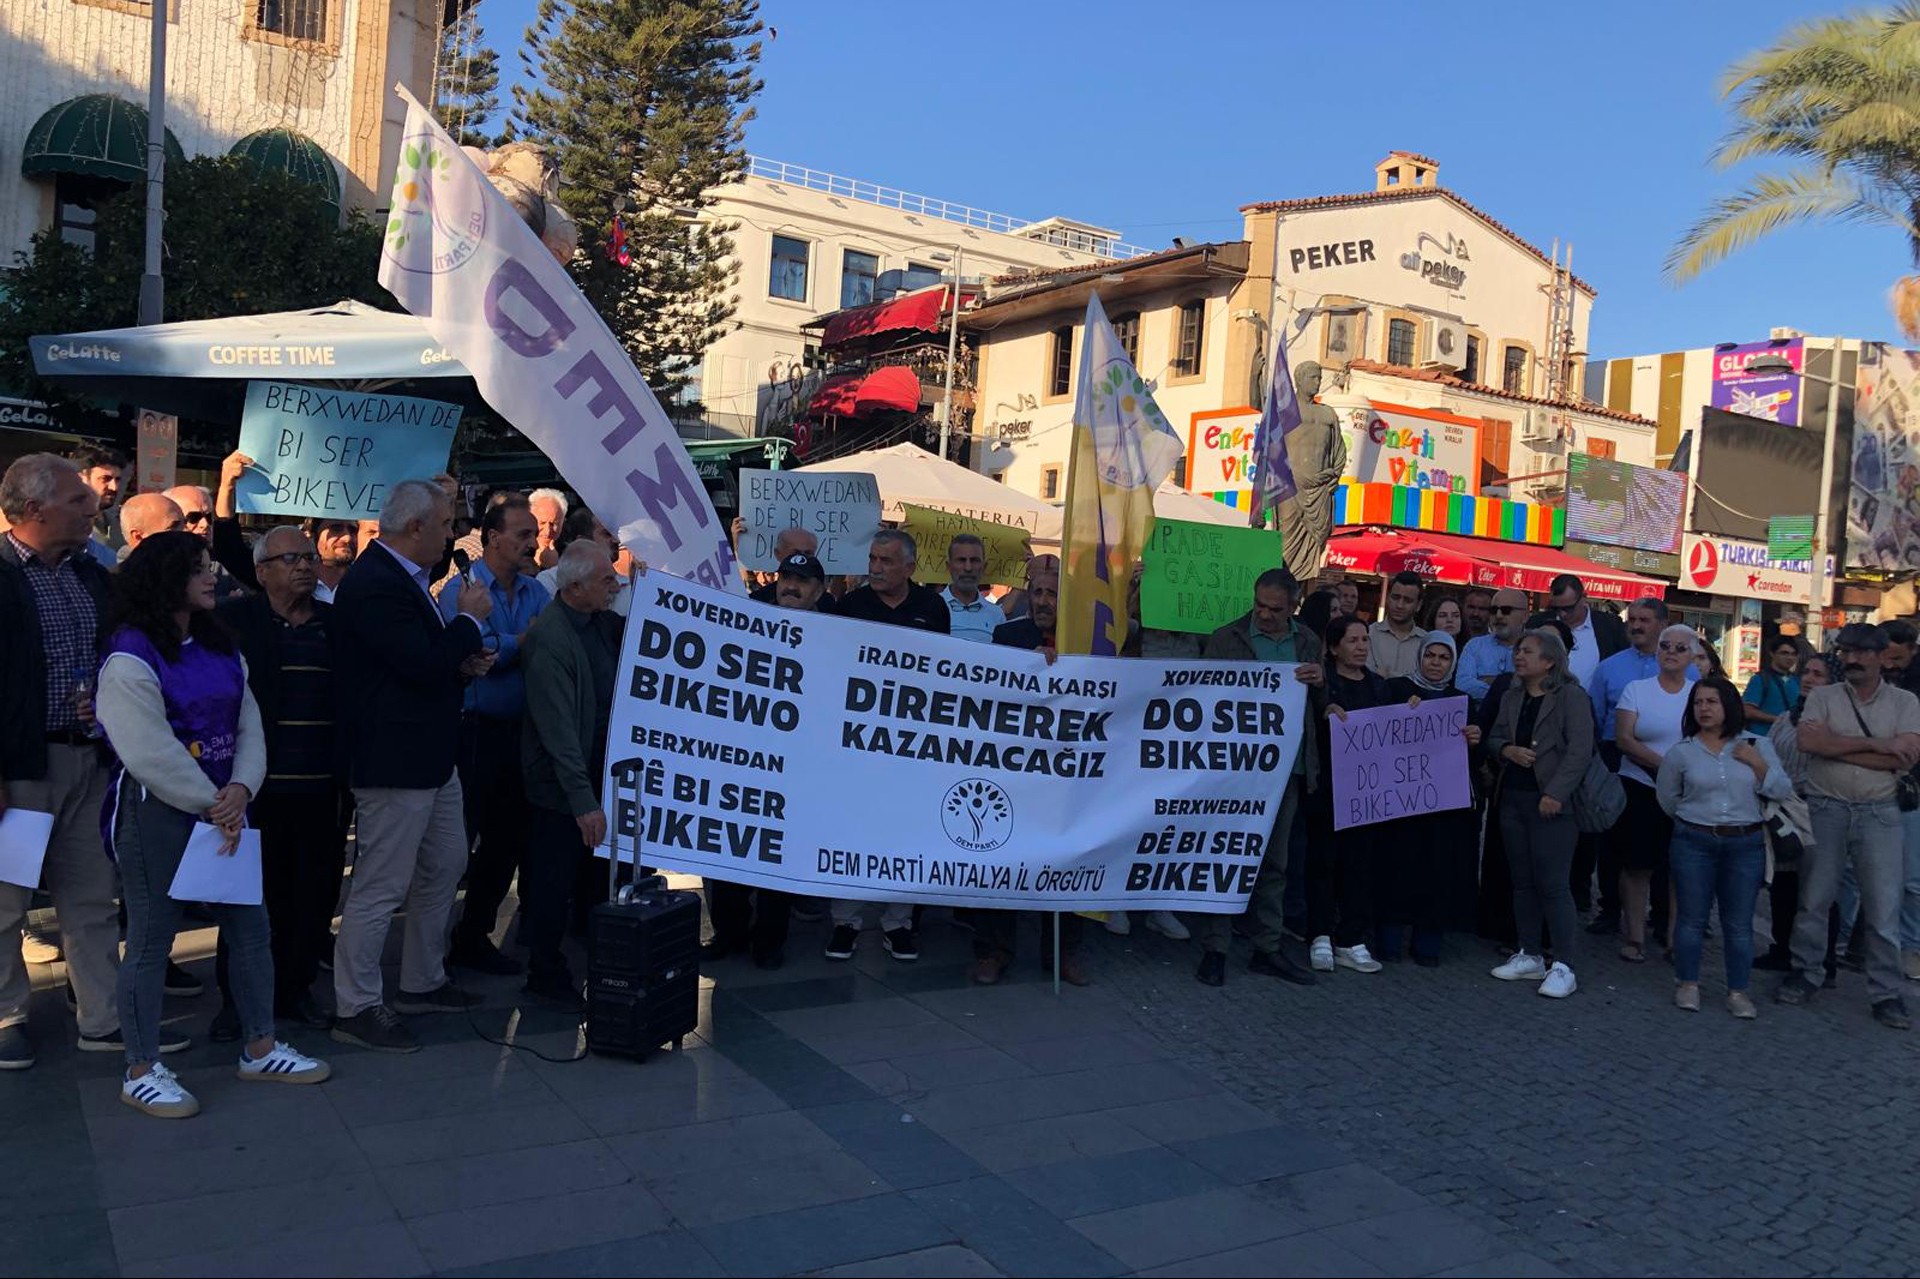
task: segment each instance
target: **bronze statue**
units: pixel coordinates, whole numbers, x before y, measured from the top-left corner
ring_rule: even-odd
[[[1318,573],[1332,529],[1332,494],[1347,466],[1347,450],[1336,412],[1314,400],[1321,387],[1322,369],[1315,361],[1304,361],[1294,371],[1294,387],[1302,422],[1287,438],[1288,456],[1296,486],[1296,496],[1281,505],[1278,525],[1284,535],[1284,563],[1299,583],[1308,583]]]

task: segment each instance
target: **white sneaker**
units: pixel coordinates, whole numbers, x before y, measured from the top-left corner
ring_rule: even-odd
[[[176,1119],[192,1117],[199,1112],[199,1104],[165,1065],[156,1062],[146,1074],[137,1079],[123,1077],[121,1101],[153,1117]]]
[[[39,930],[26,926],[22,929],[21,950],[24,963],[46,965],[60,961],[62,952],[59,945]]]
[[[1547,972],[1537,991],[1540,995],[1552,998],[1564,998],[1576,992],[1578,988],[1574,973],[1564,963],[1556,962]]]
[[[1335,957],[1330,937],[1322,935],[1313,939],[1310,946],[1310,966],[1314,971],[1332,972],[1335,967]]]
[[[236,1075],[242,1080],[276,1082],[292,1084],[317,1084],[330,1077],[330,1066],[325,1062],[305,1055],[284,1042],[276,1041],[272,1050],[262,1058],[252,1059],[243,1048]]]
[[[1118,936],[1128,936],[1131,932],[1131,924],[1128,912],[1122,911],[1107,912],[1104,927],[1108,933]]]
[[[1174,913],[1167,911],[1151,911],[1144,916],[1143,923],[1148,929],[1174,941],[1190,940],[1190,932]]]
[[[1518,949],[1502,964],[1490,970],[1492,976],[1505,981],[1540,980],[1546,976],[1547,970],[1542,957]]]
[[[1357,944],[1351,947],[1336,947],[1333,953],[1336,965],[1362,973],[1376,973],[1382,970],[1383,965],[1372,957],[1365,944]]]

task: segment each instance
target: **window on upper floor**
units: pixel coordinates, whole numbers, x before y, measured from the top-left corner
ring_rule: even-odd
[[[1062,496],[1061,489],[1062,469],[1060,465],[1043,466],[1041,473],[1041,499],[1049,501],[1060,500]]]
[[[1417,326],[1414,322],[1406,319],[1393,318],[1388,321],[1386,358],[1389,364],[1411,367],[1416,363]]]
[[[1073,368],[1073,343],[1074,331],[1071,324],[1054,329],[1051,334],[1048,385],[1048,396],[1058,398],[1070,394]]]
[[[1469,334],[1466,340],[1465,360],[1461,372],[1461,377],[1464,382],[1476,385],[1480,383],[1482,358],[1481,339],[1474,335]]]
[[[58,174],[54,183],[55,201],[54,225],[63,241],[89,251],[96,249],[97,207],[101,202],[127,189],[127,184],[106,179],[77,174]]]
[[[1139,312],[1127,312],[1114,317],[1111,323],[1116,337],[1129,360],[1138,371],[1139,365],[1139,339],[1141,322]]]
[[[1175,348],[1171,372],[1176,377],[1198,376],[1202,369],[1205,334],[1205,300],[1197,299],[1180,305],[1178,313]]]
[[[850,249],[843,251],[843,266],[840,304],[842,308],[861,306],[873,301],[879,272],[880,259],[877,255]]]
[[[327,0],[255,0],[254,29],[279,35],[290,39],[321,43],[327,42],[329,36]]]
[[[910,292],[941,283],[943,274],[939,266],[909,262],[903,273],[902,286],[905,291]]]
[[[808,270],[810,247],[807,241],[776,234],[772,238],[769,291],[769,297],[804,302],[808,295]]]
[[[1501,387],[1510,394],[1527,394],[1529,352],[1524,346],[1508,345],[1503,348]]]

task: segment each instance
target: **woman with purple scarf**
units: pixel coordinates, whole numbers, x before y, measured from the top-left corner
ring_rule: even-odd
[[[199,1103],[160,1060],[159,1033],[166,967],[182,913],[168,892],[196,822],[219,828],[227,854],[237,849],[250,798],[263,781],[266,762],[262,723],[233,640],[213,615],[216,577],[205,542],[193,533],[167,532],[147,537],[128,557],[115,577],[111,630],[98,680],[96,715],[118,760],[103,816],[109,847],[120,867],[127,918],[126,955],[120,967],[118,997],[128,1063],[121,1101],[157,1118],[185,1118],[198,1113]],[[269,923],[263,905],[215,905],[219,926],[230,947],[233,992],[247,1040],[237,1068],[242,1081],[317,1083],[328,1077],[330,1067],[275,1040]]]

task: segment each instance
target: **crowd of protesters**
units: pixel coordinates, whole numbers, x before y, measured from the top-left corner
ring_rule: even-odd
[[[393,486],[376,521],[314,520],[243,532],[233,493],[251,458],[227,458],[215,492],[189,484],[119,500],[126,460],[93,448],[74,458],[22,457],[1,480],[0,805],[53,814],[41,882],[59,921],[59,945],[23,932],[34,890],[0,883],[0,1069],[32,1067],[26,962],[64,957],[82,1050],[123,1054],[122,1101],[156,1117],[193,1115],[199,1105],[162,1060],[188,1042],[163,1025],[163,1000],[200,990],[170,953],[189,910],[167,891],[195,839],[227,852],[259,838],[263,904],[214,907],[220,1004],[208,1037],[237,1045],[240,1079],[319,1083],[330,1069],[280,1036],[288,1025],[382,1052],[418,1051],[410,1018],[474,1005],[449,970],[525,978],[527,993],[576,1013],[585,1007],[564,943],[597,897],[605,737],[637,565],[600,520],[553,489],[489,494],[465,529],[450,476]],[[1590,603],[1577,576],[1557,578],[1539,614],[1520,590],[1445,592],[1406,572],[1385,582],[1377,621],[1362,616],[1355,582],[1304,586],[1277,568],[1257,577],[1244,615],[1201,639],[1191,657],[1292,665],[1310,708],[1245,916],[1145,914],[1143,925],[1176,941],[1197,934],[1199,983],[1223,986],[1236,930],[1252,942],[1247,971],[1299,985],[1443,961],[1447,933],[1476,932],[1501,952],[1490,974],[1564,1000],[1612,943],[1620,963],[1670,962],[1677,1008],[1700,1009],[1703,950],[1717,915],[1728,1011],[1754,1018],[1753,969],[1784,972],[1776,1000],[1802,1005],[1849,966],[1865,969],[1873,1017],[1905,1028],[1904,982],[1920,979],[1920,702],[1913,626],[1848,624],[1825,655],[1779,635],[1743,694],[1722,675],[1711,649],[1656,598],[1634,600],[1620,618]],[[1018,589],[990,590],[979,538],[952,537],[941,590],[919,584],[919,547],[899,529],[875,536],[863,581],[829,580],[812,534],[790,528],[775,541],[776,572],[750,576],[755,600],[1055,655],[1060,561],[1035,555]],[[1335,829],[1329,717],[1463,696],[1472,807]],[[852,959],[871,920],[894,961],[918,958],[920,913],[911,903],[826,902],[714,882],[704,959],[781,966],[794,921],[827,921],[826,959]],[[955,911],[974,939],[973,981],[995,985],[1015,960],[1022,912]],[[1040,915],[1042,963],[1074,986],[1090,982],[1080,916]],[[517,883],[520,960],[501,947],[502,909]],[[403,931],[396,984],[381,968],[396,913]],[[1134,622],[1127,654],[1176,651]],[[1767,885],[1770,945],[1756,958],[1754,915]]]

